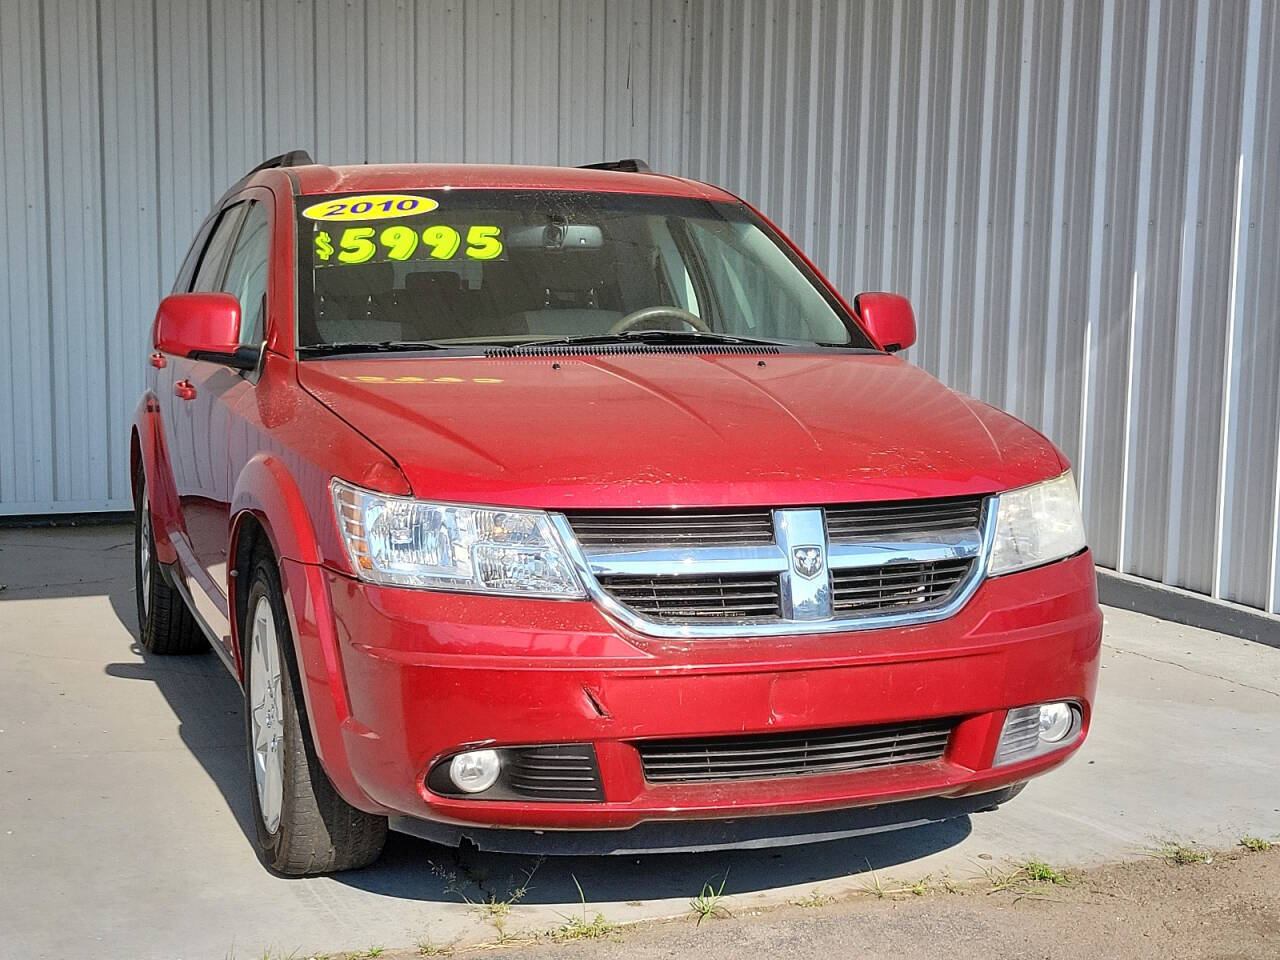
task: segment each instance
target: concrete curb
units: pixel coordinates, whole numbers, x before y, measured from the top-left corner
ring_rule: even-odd
[[[1174,622],[1230,635],[1280,648],[1280,616],[1268,614],[1259,610],[1099,567],[1097,568],[1099,600],[1102,604],[1139,612]]]

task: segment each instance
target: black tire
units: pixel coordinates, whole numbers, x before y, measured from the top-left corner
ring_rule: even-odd
[[[244,622],[241,631],[246,682],[245,733],[251,801],[260,859],[271,871],[288,876],[306,876],[360,868],[373,863],[382,853],[388,829],[388,818],[370,814],[351,806],[338,794],[320,764],[307,720],[277,566],[271,557],[261,553],[254,558]],[[250,695],[253,648],[250,635],[255,610],[264,596],[270,605],[282,672],[279,711],[281,727],[279,750],[283,752],[282,803],[278,826],[270,831],[264,820],[255,773],[254,733]]]
[[[144,479],[140,479],[135,508],[135,590],[140,643],[147,651],[159,655],[187,655],[203,653],[208,650],[208,641],[179,593],[167,580],[156,557],[154,532],[151,526],[148,493]],[[147,550],[143,551],[144,539]]]

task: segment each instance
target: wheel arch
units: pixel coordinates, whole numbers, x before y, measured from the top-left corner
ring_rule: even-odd
[[[307,720],[320,762],[340,795],[350,804],[368,812],[382,812],[354,781],[341,732],[351,715],[334,620],[330,606],[323,557],[305,497],[287,466],[276,457],[262,452],[249,460],[236,482],[232,499],[228,560],[229,598],[232,604],[231,626],[238,679],[244,684],[244,633],[254,557],[263,552],[269,553],[278,571]]]

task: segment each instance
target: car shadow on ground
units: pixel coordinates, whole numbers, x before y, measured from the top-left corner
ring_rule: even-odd
[[[681,854],[543,858],[455,849],[392,832],[382,857],[374,866],[333,876],[336,882],[379,896],[420,902],[459,903],[517,899],[526,904],[562,904],[579,902],[580,894],[591,903],[626,903],[694,897],[707,884],[739,897],[780,887],[818,884],[861,873],[874,885],[875,873],[960,843],[972,830],[966,817],[947,822],[849,839],[771,849]],[[237,684],[213,653],[184,657],[158,657],[143,650],[135,640],[129,649],[138,659],[107,664],[105,671],[111,677],[154,683],[178,719],[180,737],[221,793],[244,835],[244,857],[253,857],[254,827],[249,796],[251,780],[244,754],[242,695]],[[136,609],[131,576],[112,580],[109,596],[113,610],[130,635],[136,638]]]

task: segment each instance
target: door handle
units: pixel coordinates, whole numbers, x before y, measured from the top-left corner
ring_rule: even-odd
[[[150,356],[150,362],[152,366],[158,369],[166,368],[167,362],[163,354],[158,351],[152,353]]]
[[[196,389],[189,379],[182,379],[174,383],[174,392],[177,397],[186,400],[193,400],[196,396]]]

